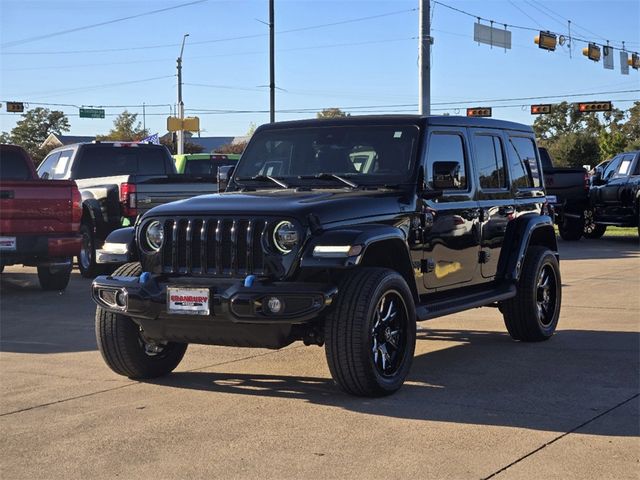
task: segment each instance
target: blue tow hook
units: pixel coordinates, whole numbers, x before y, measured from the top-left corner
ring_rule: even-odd
[[[245,278],[244,282],[244,286],[245,288],[249,288],[252,287],[255,280],[256,279],[255,275],[249,275]]]
[[[150,273],[148,272],[144,272],[140,275],[139,280],[140,284],[146,284],[150,277]]]

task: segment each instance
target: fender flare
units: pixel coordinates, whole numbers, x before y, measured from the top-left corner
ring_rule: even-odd
[[[110,232],[105,240],[105,243],[113,243],[126,244],[130,261],[134,261],[138,259],[136,244],[135,227],[123,227]]]
[[[300,262],[300,269],[349,269],[359,266],[367,257],[367,253],[373,252],[376,245],[393,243],[394,252],[393,257],[396,269],[405,279],[417,301],[418,296],[414,273],[409,248],[407,244],[407,235],[403,229],[393,226],[381,224],[367,224],[350,227],[343,227],[324,231],[310,239],[304,247]],[[313,255],[315,246],[330,246],[358,246],[362,247],[353,255],[348,254],[318,257]]]
[[[497,278],[515,282],[519,280],[527,250],[530,245],[542,245],[548,247],[559,259],[557,241],[551,217],[545,215],[531,214],[526,214],[510,222],[506,231],[497,270]]]

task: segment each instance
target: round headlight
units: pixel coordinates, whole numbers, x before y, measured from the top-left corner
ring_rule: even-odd
[[[145,235],[147,244],[150,249],[157,251],[162,247],[164,239],[164,229],[159,221],[153,221],[147,226]]]
[[[289,253],[298,245],[299,239],[298,231],[292,223],[288,221],[280,221],[275,227],[273,231],[273,238],[274,244],[279,251],[285,254]]]

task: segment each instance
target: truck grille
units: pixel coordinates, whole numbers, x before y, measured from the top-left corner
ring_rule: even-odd
[[[269,222],[264,219],[204,218],[181,218],[164,220],[164,231],[165,239],[162,251],[162,269],[164,273],[227,276],[242,276],[250,274],[260,275],[265,273],[263,239],[267,233]]]

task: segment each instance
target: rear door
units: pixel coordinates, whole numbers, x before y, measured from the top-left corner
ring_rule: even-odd
[[[503,134],[505,142],[509,167],[509,173],[511,194],[514,199],[514,209],[507,208],[504,213],[509,220],[513,219],[523,214],[532,213],[540,214],[545,195],[543,188],[538,153],[533,136],[525,133],[514,132]]]
[[[501,132],[497,130],[483,129],[470,129],[474,153],[476,179],[478,187],[478,202],[480,209],[481,241],[480,264],[481,276],[486,279],[491,279],[495,277],[506,230],[507,225],[515,212],[515,205],[509,187],[506,162],[506,151]]]
[[[465,128],[439,127],[434,126],[428,133],[426,156],[423,161],[427,183],[433,188],[433,167],[435,162],[459,162],[461,166],[460,183],[457,188],[444,191],[442,197],[432,200],[425,201],[425,211],[433,223],[425,232],[423,247],[423,261],[425,265],[423,279],[425,287],[430,290],[451,288],[471,284],[476,276],[480,243],[479,209],[478,204],[474,199],[475,194],[472,169],[470,163],[471,156]]]

